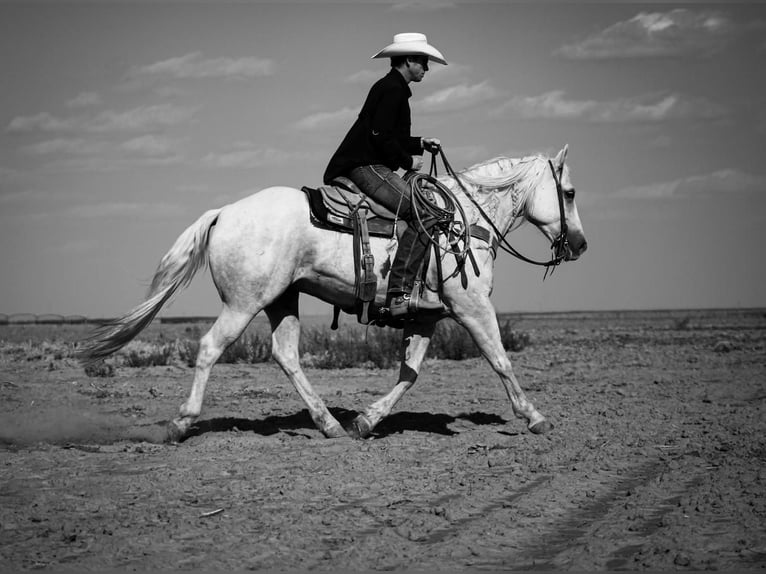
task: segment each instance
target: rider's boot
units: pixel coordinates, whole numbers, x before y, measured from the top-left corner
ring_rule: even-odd
[[[387,306],[389,309],[389,313],[392,318],[401,318],[410,315],[429,313],[441,313],[445,311],[445,307],[441,302],[435,301],[429,301],[418,296],[416,291],[415,295],[408,293],[396,292],[388,294]]]

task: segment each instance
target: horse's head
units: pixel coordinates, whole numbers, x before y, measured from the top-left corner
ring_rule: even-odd
[[[526,205],[526,218],[542,231],[566,261],[575,260],[588,248],[575,202],[575,189],[571,182],[569,169],[565,162],[569,146],[565,146],[556,156],[548,161],[548,166],[540,184],[528,199]]]

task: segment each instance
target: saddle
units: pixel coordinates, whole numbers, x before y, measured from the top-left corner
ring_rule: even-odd
[[[343,177],[339,177],[333,180],[333,185],[327,185],[314,188],[305,186],[301,189],[307,196],[311,209],[311,221],[315,226],[353,234],[355,225],[354,220],[358,214],[363,215],[370,235],[375,236],[392,238],[397,231],[398,224],[407,225],[402,221],[398,220],[396,214],[364,195],[350,179]]]
[[[334,185],[325,185],[318,188],[301,187],[309,200],[311,221],[315,226],[354,235],[355,296],[358,303],[357,315],[360,323],[368,324],[380,318],[380,310],[371,308],[377,292],[377,278],[374,268],[374,259],[370,246],[370,236],[393,238],[406,223],[398,218],[396,214],[364,195],[349,178],[339,177],[332,181]],[[336,330],[338,323],[339,307],[335,307],[332,328]]]
[[[310,208],[310,221],[317,227],[354,235],[355,296],[357,300],[357,317],[361,324],[395,325],[387,317],[387,310],[376,308],[372,305],[375,299],[378,279],[374,270],[374,259],[370,247],[370,236],[393,238],[401,232],[407,224],[394,213],[363,194],[351,180],[344,176],[333,179],[332,184],[313,188],[304,185],[301,189],[307,196]],[[470,225],[469,232],[471,236],[489,244],[494,256],[496,252],[498,241],[487,229],[478,225]],[[461,275],[463,287],[467,287],[467,278],[464,268],[465,260],[458,260],[457,272]],[[436,257],[440,294],[443,281],[440,258]],[[468,249],[468,258],[472,263],[475,274],[479,276],[479,269],[472,252]],[[332,328],[337,330],[340,307],[335,307]],[[427,269],[430,256],[429,249],[421,268],[422,274]],[[413,291],[421,289],[425,282],[420,280]]]

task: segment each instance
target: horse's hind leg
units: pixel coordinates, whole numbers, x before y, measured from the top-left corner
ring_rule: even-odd
[[[253,318],[253,313],[235,310],[225,304],[223,310],[210,330],[202,337],[196,361],[194,380],[189,398],[180,406],[179,417],[170,422],[167,429],[167,439],[171,442],[178,442],[186,436],[191,426],[200,414],[207,382],[209,377],[210,371],[225,349],[239,337]]]
[[[321,397],[314,390],[301,368],[299,361],[299,348],[300,326],[298,312],[298,304],[299,294],[296,290],[290,289],[265,309],[271,324],[272,332],[272,355],[290,380],[308,408],[312,419],[319,430],[328,438],[339,438],[348,436],[340,424],[329,411]]]
[[[357,415],[349,432],[355,438],[364,438],[370,435],[375,426],[384,418],[388,416],[396,404],[409,389],[414,385],[434,331],[436,322],[425,322],[423,323],[410,323],[405,325],[401,349],[401,362],[399,378],[397,383],[389,393],[368,407],[364,414]]]

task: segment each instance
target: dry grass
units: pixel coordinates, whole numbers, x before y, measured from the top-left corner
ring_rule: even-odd
[[[304,366],[324,369],[358,367],[387,369],[399,363],[402,331],[388,328],[366,327],[356,324],[347,324],[333,332],[328,325],[316,321],[303,327],[299,350]],[[208,324],[155,323],[143,332],[140,338],[131,342],[111,357],[86,369],[87,376],[100,377],[114,376],[114,368],[135,368],[172,365],[191,367],[195,365],[200,338],[207,330]],[[25,326],[18,332],[27,339],[16,342],[0,339],[0,353],[16,360],[48,360],[50,370],[55,370],[58,365],[75,360],[77,341],[83,338],[92,326],[64,326],[58,331],[55,326],[45,325],[36,329]],[[224,352],[218,362],[255,364],[271,360],[271,335],[267,323],[255,321],[247,331]],[[480,353],[467,332],[453,321],[445,320],[439,323],[429,348],[428,356],[433,358],[459,360],[478,357]],[[508,319],[500,324],[503,344],[508,351],[519,352],[530,344],[530,335],[515,328]],[[44,331],[48,337],[42,338],[39,331]]]

